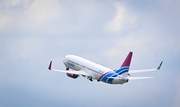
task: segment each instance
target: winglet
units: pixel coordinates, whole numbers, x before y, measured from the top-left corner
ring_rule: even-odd
[[[52,62],[51,60],[48,68],[50,71],[52,66]]]
[[[163,60],[158,67],[157,70],[160,70],[161,66],[162,66]]]

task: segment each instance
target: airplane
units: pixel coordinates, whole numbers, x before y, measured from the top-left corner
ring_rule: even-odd
[[[91,81],[95,80],[105,82],[103,83],[114,84],[121,84],[121,85],[128,82],[130,80],[145,79],[154,78],[152,77],[131,77],[131,73],[146,72],[160,70],[161,66],[163,62],[163,60],[158,67],[154,69],[138,70],[129,70],[130,65],[133,52],[130,51],[120,68],[113,70],[111,69],[98,64],[90,61],[81,57],[74,55],[67,55],[63,58],[63,62],[66,67],[66,70],[62,70],[52,69],[52,62],[51,60],[48,69],[53,71],[64,72],[68,75],[67,76],[75,79],[79,77],[80,75],[84,77],[85,77]]]

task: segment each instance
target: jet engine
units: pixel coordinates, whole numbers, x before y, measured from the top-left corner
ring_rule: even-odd
[[[67,73],[66,73],[68,77],[75,79],[80,75],[75,74]]]

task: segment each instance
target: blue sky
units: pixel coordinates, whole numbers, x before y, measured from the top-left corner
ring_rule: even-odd
[[[0,47],[1,51],[0,56],[0,107],[13,107],[11,106],[23,107],[42,106],[46,107],[55,106],[53,107],[62,106],[67,107],[76,106],[83,107],[102,106],[106,107],[113,106],[136,107],[143,106],[150,107],[154,106],[173,107],[180,107],[180,75],[179,70],[180,56],[179,58],[180,50],[180,13],[179,0],[153,0],[142,1],[100,0],[80,0],[76,1],[70,0],[9,0],[0,0]],[[110,68],[115,69],[119,67],[122,63],[129,51],[134,52],[131,65],[131,69],[144,69],[157,67],[160,62],[164,61],[161,71],[156,72],[135,74],[131,76],[154,76],[154,79],[131,81],[129,83],[121,85],[111,85],[96,81],[92,82],[82,77],[75,80],[67,77],[65,73],[52,72],[47,69],[49,62],[53,60],[53,67],[60,69],[66,69],[62,62],[62,58],[68,54],[75,54]]]

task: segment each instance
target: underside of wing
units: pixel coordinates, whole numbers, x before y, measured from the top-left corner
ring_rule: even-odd
[[[88,74],[84,71],[76,71],[62,70],[52,69],[52,60],[49,65],[48,69],[54,71],[61,72],[74,74],[81,75],[89,76],[89,74]]]
[[[140,70],[131,70],[130,69],[129,74],[136,73],[147,72],[160,70],[160,69],[162,65],[163,61],[162,61],[158,67],[154,69],[150,69]]]
[[[69,71],[63,70],[51,69],[53,71],[61,72],[74,74],[81,75],[89,76],[89,74],[88,74],[84,71]]]
[[[129,80],[134,80],[145,79],[149,79],[154,77],[128,77]]]

